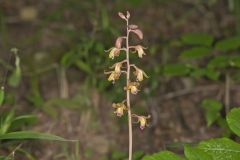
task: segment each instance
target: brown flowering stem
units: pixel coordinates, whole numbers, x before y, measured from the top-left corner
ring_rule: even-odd
[[[129,135],[129,160],[132,160],[132,140],[133,142],[132,137],[132,118],[130,102],[130,91],[128,88],[126,91],[127,97],[127,101],[128,115],[128,119]],[[126,53],[127,67],[127,71],[126,86],[129,86],[130,78],[130,70],[129,53],[129,34],[130,32],[128,28],[129,23],[127,18],[126,22],[127,22],[126,30],[127,28],[126,44]]]

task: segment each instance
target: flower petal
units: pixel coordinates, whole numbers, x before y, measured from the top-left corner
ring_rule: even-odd
[[[123,37],[119,37],[116,39],[115,46],[115,47],[120,49],[122,45],[122,43]]]
[[[121,12],[118,12],[119,17],[126,20],[126,19],[125,15]]]
[[[133,32],[140,38],[138,39],[143,39],[143,34],[141,30],[139,29],[135,29],[137,30],[130,30]]]

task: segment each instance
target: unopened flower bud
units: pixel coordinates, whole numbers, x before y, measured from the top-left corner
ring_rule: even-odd
[[[118,12],[119,17],[125,20],[127,19],[123,13],[122,12]]]

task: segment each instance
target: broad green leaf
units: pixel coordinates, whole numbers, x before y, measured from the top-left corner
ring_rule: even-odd
[[[213,42],[214,39],[213,36],[206,33],[188,33],[184,34],[181,38],[182,42],[186,44],[193,45],[198,45],[211,46]]]
[[[189,74],[193,77],[194,77],[198,78],[202,76],[205,76],[205,69],[203,68],[194,68],[192,72]]]
[[[0,92],[0,107],[3,103],[5,94],[4,91],[4,87],[1,87]]]
[[[216,44],[215,48],[220,50],[223,51],[227,51],[236,49],[240,47],[240,37],[238,36],[234,37],[232,37],[224,39],[216,43]]]
[[[161,151],[163,152],[156,153],[152,155],[148,155],[143,158],[143,160],[184,160],[183,158],[169,151]]]
[[[240,136],[240,108],[235,108],[231,110],[227,115],[227,122],[230,128],[236,135]]]
[[[229,65],[233,67],[240,67],[240,56],[231,56],[229,59]]]
[[[146,154],[142,151],[137,151],[133,153],[133,160],[139,160]]]
[[[206,68],[205,71],[205,75],[210,79],[214,80],[218,80],[220,76],[220,72],[215,70]]]
[[[205,47],[193,47],[193,48],[185,50],[181,53],[181,57],[188,58],[200,58],[205,56],[209,54],[212,50],[211,48]]]
[[[31,131],[19,131],[17,132],[13,132],[1,135],[0,136],[0,140],[5,140],[16,139],[14,140],[19,139],[17,140],[22,139],[36,139],[43,140],[60,141],[67,141],[67,140],[61,137],[54,135],[50,134],[42,133]]]
[[[202,150],[196,147],[192,147],[186,146],[184,148],[184,153],[186,157],[187,158],[189,159],[187,160],[213,160],[213,158],[208,154]]]
[[[215,57],[209,61],[208,66],[207,64],[208,68],[225,68],[229,66],[229,56],[217,56]]]
[[[217,80],[219,78],[220,74],[220,72],[212,69],[210,68],[194,68],[192,72],[191,71],[191,76],[199,78],[200,77],[205,76],[212,80]]]
[[[221,138],[217,139],[213,139],[201,142],[200,143],[198,146],[198,148],[202,150],[212,156],[213,160],[239,160],[240,156],[240,144],[237,143],[227,138]]]
[[[182,76],[188,74],[190,71],[190,69],[187,65],[183,64],[166,64],[163,69],[163,71],[165,75],[174,76]]]
[[[214,99],[207,99],[203,100],[203,101],[201,105],[205,110],[206,111],[205,115],[206,117],[208,127],[209,126],[213,124],[220,116],[220,110],[222,109],[223,105],[218,101]]]
[[[218,121],[216,122],[220,128],[224,129],[224,132],[222,134],[223,137],[230,137],[232,134],[232,132],[228,125],[227,121],[225,117],[220,117],[216,120]]]

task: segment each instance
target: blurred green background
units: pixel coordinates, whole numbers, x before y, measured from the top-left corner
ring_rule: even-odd
[[[23,159],[40,159],[44,160],[57,159],[84,159],[119,160],[127,157],[128,134],[127,117],[116,118],[110,103],[121,101],[124,97],[123,87],[125,82],[123,78],[114,85],[108,81],[104,72],[113,62],[105,51],[113,46],[117,37],[125,33],[124,22],[116,15],[120,11],[131,11],[131,23],[137,24],[144,34],[144,41],[140,43],[147,48],[144,58],[131,57],[133,62],[141,67],[148,74],[149,78],[143,82],[140,94],[132,97],[133,110],[139,113],[152,115],[150,126],[142,131],[134,123],[134,159],[139,160],[144,154],[166,149],[182,151],[182,143],[194,143],[207,138],[230,134],[223,118],[232,106],[236,106],[240,104],[238,97],[240,75],[238,71],[240,66],[240,57],[238,53],[240,45],[240,2],[236,0],[119,0],[112,1],[108,0],[43,0],[39,1],[23,0],[1,0],[0,5],[0,84],[6,87],[6,96],[4,105],[0,108],[2,121],[6,121],[6,115],[17,116],[25,114],[31,115],[24,123],[12,125],[9,129],[14,131],[28,129],[55,134],[68,139],[78,139],[80,143],[43,142],[35,141],[21,143],[21,149],[17,155]],[[0,150],[0,154],[7,154],[15,148],[19,141],[10,141],[3,144]],[[14,56],[15,50],[11,48],[17,48],[18,57]],[[20,64],[16,64],[16,60],[20,60]],[[205,106],[213,106],[212,110]]]

